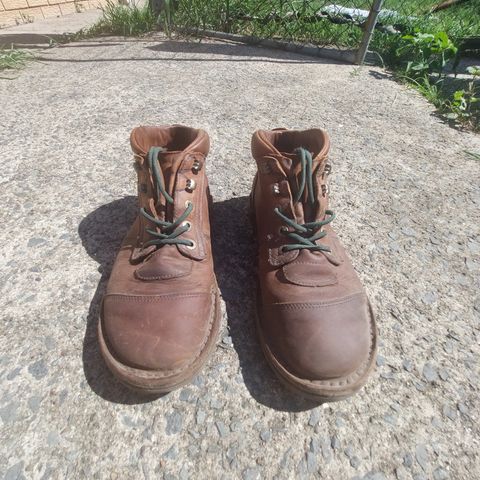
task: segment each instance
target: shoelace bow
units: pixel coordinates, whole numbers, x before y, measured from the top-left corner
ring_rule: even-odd
[[[324,215],[329,216],[323,220],[314,222],[308,222],[304,224],[300,224],[288,217],[277,207],[274,211],[293,231],[290,231],[287,226],[282,228],[282,233],[298,243],[286,244],[280,248],[284,252],[306,249],[313,251],[331,251],[328,246],[316,243],[316,241],[323,238],[328,234],[321,228],[334,220],[336,214],[331,210],[326,210]],[[314,182],[313,161],[311,153],[304,148],[297,148],[295,152],[301,164],[301,175],[299,188],[292,202],[296,204],[300,201],[306,189],[307,193],[307,203],[313,206],[315,202],[315,191]]]
[[[155,238],[145,243],[145,246],[155,245],[160,247],[166,245],[176,245],[181,244],[193,247],[194,243],[190,240],[179,238],[182,234],[189,230],[190,225],[181,225],[193,210],[193,204],[189,202],[183,214],[181,215],[173,222],[163,221],[151,215],[142,207],[139,212],[147,219],[159,228],[160,232],[146,228],[146,231]],[[174,200],[167,191],[163,183],[162,176],[160,172],[158,157],[159,153],[166,150],[161,147],[152,147],[149,151],[147,157],[149,168],[153,175],[157,193],[156,203],[159,201],[159,194],[163,195],[167,203],[173,204]]]

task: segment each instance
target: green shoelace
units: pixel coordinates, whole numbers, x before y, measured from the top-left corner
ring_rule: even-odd
[[[293,231],[290,231],[287,226],[282,228],[281,233],[298,243],[290,244],[286,244],[280,248],[284,252],[306,249],[313,251],[324,251],[329,252],[332,250],[327,246],[315,242],[323,238],[328,234],[321,228],[334,220],[335,214],[330,210],[325,210],[326,219],[314,222],[308,222],[304,224],[300,224],[288,217],[277,207],[274,211]],[[314,207],[316,194],[314,184],[313,160],[310,152],[304,148],[297,148],[295,152],[301,164],[301,174],[299,187],[294,197],[293,202],[295,204],[299,202],[306,189],[307,193],[307,204]]]
[[[145,246],[155,245],[160,247],[166,245],[185,245],[193,247],[194,243],[190,240],[179,238],[182,234],[189,230],[190,225],[181,225],[193,210],[193,203],[188,203],[184,213],[173,222],[163,221],[156,218],[151,215],[142,207],[139,212],[147,219],[154,224],[161,230],[160,232],[146,228],[146,231],[155,238],[145,243]],[[161,192],[168,204],[173,204],[174,200],[169,194],[163,184],[162,177],[160,170],[158,158],[158,154],[165,150],[160,147],[152,147],[149,151],[147,157],[150,170],[152,173],[155,181],[157,193],[157,203],[159,199],[158,196]]]

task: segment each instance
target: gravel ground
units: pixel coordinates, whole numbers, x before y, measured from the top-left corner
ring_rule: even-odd
[[[139,41],[105,40],[72,44],[42,52],[43,60],[32,64],[12,81],[0,80],[1,189],[2,207],[0,238],[3,253],[0,260],[2,315],[0,346],[0,471],[5,479],[91,478],[126,479],[285,479],[290,478],[454,480],[480,478],[479,441],[479,375],[480,163],[464,151],[480,152],[480,137],[450,128],[438,119],[427,102],[377,69],[353,67],[287,53],[221,43],[194,44],[151,39]],[[334,404],[313,405],[285,391],[264,362],[254,331],[254,254],[246,203],[255,168],[248,148],[253,130],[279,126],[292,128],[325,127],[332,136],[332,207],[339,217],[335,224],[365,284],[377,315],[381,341],[376,371],[365,389],[354,398]],[[206,128],[213,139],[208,171],[213,195],[213,238],[217,274],[223,298],[224,324],[217,350],[203,372],[191,385],[154,401],[132,394],[112,378],[100,357],[94,333],[100,300],[118,244],[135,215],[135,177],[128,140],[129,131],[139,124],[176,123]]]

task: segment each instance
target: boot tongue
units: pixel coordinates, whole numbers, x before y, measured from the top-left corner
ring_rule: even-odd
[[[280,152],[281,157],[278,160],[288,180],[293,197],[295,197],[299,190],[301,185],[302,169],[302,165],[296,153]],[[316,205],[310,205],[308,202],[308,195],[307,188],[305,188],[301,198],[297,203],[293,203],[293,209],[297,223],[304,223],[314,221],[319,213]],[[313,171],[315,173],[321,162],[321,158],[317,157],[313,159]],[[314,178],[314,185],[316,182]]]
[[[176,174],[182,163],[186,153],[185,151],[177,152],[166,151],[160,153],[158,157],[160,167],[163,175],[165,188],[168,194],[173,197],[174,190],[175,186]],[[165,200],[159,197],[159,200],[163,202]]]

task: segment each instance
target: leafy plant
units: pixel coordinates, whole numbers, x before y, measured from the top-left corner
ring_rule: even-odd
[[[445,32],[439,32],[435,34],[418,32],[414,35],[405,35],[401,38],[405,43],[397,49],[397,56],[407,58],[405,69],[405,73],[418,77],[423,77],[428,74],[437,73],[440,79],[448,62],[454,58],[458,50]]]
[[[445,115],[449,119],[466,124],[470,124],[473,128],[478,122],[478,118],[474,118],[479,116],[478,105],[480,101],[480,89],[476,83],[480,78],[480,66],[472,66],[467,68],[467,72],[472,75],[472,79],[468,81],[466,89],[458,90],[453,93],[452,99],[446,101],[444,107],[449,112]]]
[[[82,32],[82,37],[86,37],[98,35],[109,35],[138,36],[156,30],[158,26],[158,15],[154,13],[148,4],[140,7],[136,5],[129,6],[123,5],[119,5],[108,0],[106,6],[103,7],[103,16],[96,24],[89,29]]]
[[[13,47],[6,49],[0,47],[0,70],[16,69],[20,69],[24,67],[29,60],[33,58],[33,55],[25,50],[17,49]]]

